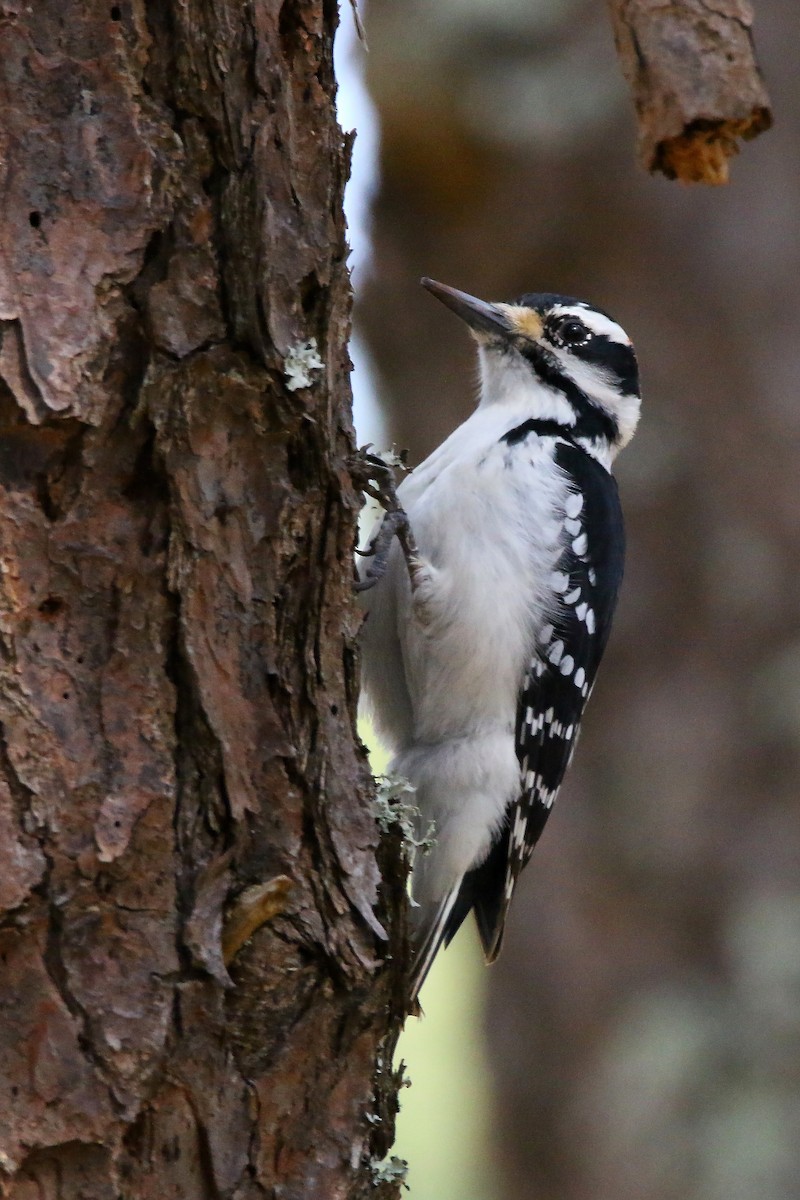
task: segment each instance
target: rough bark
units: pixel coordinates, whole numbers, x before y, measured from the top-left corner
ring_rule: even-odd
[[[398,1020],[392,996],[401,956],[398,891],[380,896],[379,851],[397,866],[397,843],[381,849],[370,809],[369,776],[354,726],[357,673],[351,556],[358,503],[346,466],[351,447],[348,378],[349,295],[341,205],[348,153],[334,118],[331,55],[336,6],[328,0],[162,0],[158,3],[42,0],[36,5],[1,4],[0,439],[0,963],[0,1189],[9,1198],[374,1197],[370,1164],[390,1143],[394,1088],[388,1064]]]
[[[623,71],[631,89],[638,120],[638,147],[640,160],[646,169],[686,182],[723,183],[728,181],[730,157],[738,152],[738,139],[751,139],[770,127],[772,120],[769,101],[755,58],[751,29],[753,14],[747,0],[718,0],[714,4],[699,0],[686,0],[665,4],[658,0],[609,0],[616,41]]]

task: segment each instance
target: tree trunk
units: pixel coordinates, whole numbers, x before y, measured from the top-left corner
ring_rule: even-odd
[[[333,113],[332,39],[336,13],[332,0],[41,1],[0,7],[2,114],[0,493],[2,532],[0,700],[0,1187],[11,1198],[375,1197],[370,1164],[390,1143],[395,1088],[388,1064],[399,1019],[395,998],[403,948],[397,840],[380,851],[398,882],[383,896],[367,766],[355,733],[357,612],[350,597],[356,497],[346,465],[352,447],[346,349],[350,303],[341,208],[348,154]]]

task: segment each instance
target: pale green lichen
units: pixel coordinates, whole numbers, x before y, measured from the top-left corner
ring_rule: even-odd
[[[419,807],[406,797],[415,795],[416,789],[407,779],[397,775],[386,774],[375,777],[376,793],[373,810],[376,821],[382,832],[387,832],[393,827],[398,827],[404,842],[408,849],[428,854],[434,843],[435,826],[431,821],[423,835],[419,836],[421,813]]]
[[[408,1173],[408,1162],[398,1157],[393,1155],[379,1162],[374,1160],[371,1164],[373,1181],[376,1186],[382,1183],[398,1183],[407,1190],[410,1190],[406,1181]]]
[[[376,456],[382,460],[384,464],[391,468],[397,468],[408,474],[410,470],[407,463],[409,453],[407,449],[398,449],[395,442],[391,447],[385,450],[374,452]]]
[[[309,386],[312,382],[312,372],[323,370],[324,364],[319,355],[316,338],[311,337],[308,341],[294,345],[288,351],[284,360],[284,372],[287,388],[292,391]]]

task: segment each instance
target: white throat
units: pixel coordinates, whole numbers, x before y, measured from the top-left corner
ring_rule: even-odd
[[[534,373],[528,363],[514,351],[502,352],[479,345],[480,383],[480,394],[479,407],[498,405],[525,412],[530,417],[555,420],[564,425],[573,424],[575,419],[573,409],[561,392],[543,383]]]

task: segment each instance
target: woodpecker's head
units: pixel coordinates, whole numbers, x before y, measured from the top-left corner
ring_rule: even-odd
[[[525,294],[513,303],[489,303],[425,277],[421,284],[467,323],[479,346],[482,379],[481,404],[530,402],[532,415],[551,418],[569,427],[574,436],[611,459],[632,438],[639,417],[640,401],[637,363],[632,344],[623,329],[601,310],[573,298],[552,294]]]

